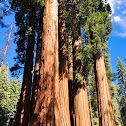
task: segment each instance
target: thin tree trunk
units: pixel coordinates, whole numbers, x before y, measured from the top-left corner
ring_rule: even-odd
[[[34,78],[32,91],[31,106],[30,115],[30,119],[31,119],[34,113],[34,111],[37,99],[37,92],[39,87],[40,73],[40,67],[41,57],[40,59],[41,53],[41,36],[40,38],[41,34],[40,31],[39,31],[37,39],[37,43],[36,56],[35,67],[34,74]]]
[[[26,58],[24,70],[23,80],[21,92],[20,99],[18,103],[16,116],[15,117],[15,121],[14,126],[27,126],[28,124],[28,122],[30,118],[29,119],[30,115],[29,117],[30,111],[30,98],[31,90],[32,78],[33,62],[34,50],[35,36],[33,31],[33,35],[29,35],[28,38],[28,43],[26,53]]]
[[[96,63],[95,64],[95,72],[97,87],[98,102],[99,118],[99,126],[116,126],[116,125],[113,109],[112,102],[110,94],[109,87],[107,79],[105,66],[103,53],[101,52],[102,53],[97,53],[96,57],[95,58]]]
[[[1,71],[4,59],[6,55],[8,46],[9,44],[9,42],[11,38],[10,39],[12,30],[12,25],[11,23],[9,35],[8,36],[7,43],[4,48],[3,55],[0,65],[0,74],[1,72]]]
[[[29,124],[29,126],[53,126],[57,125],[58,126],[59,118],[61,116],[57,115],[59,114],[60,107],[57,99],[59,92],[59,86],[58,88],[59,80],[59,76],[58,57],[58,5],[57,0],[46,0],[45,2],[45,6],[43,16],[43,28],[42,39],[41,58],[40,79],[39,83],[39,87],[37,96],[37,100],[34,113],[32,120]]]
[[[74,38],[73,47],[73,62],[74,78],[74,108],[75,116],[76,126],[91,126],[90,117],[90,115],[88,101],[86,88],[86,84],[84,80],[84,84],[82,86],[81,82],[78,82],[75,72],[76,71],[80,73],[82,76],[82,67],[83,65],[81,60],[78,60],[76,59],[79,54],[79,50],[82,49],[82,45],[81,34],[80,27],[78,30],[78,36]],[[83,79],[85,80],[84,77]]]
[[[90,88],[90,85],[88,86],[88,92],[89,92],[88,94],[89,94],[89,105],[90,107],[89,108],[90,108],[90,120],[91,120],[91,126],[92,126],[92,123],[93,123],[93,116],[92,116],[92,105],[91,105],[91,88]],[[90,79],[91,79],[91,77],[89,77],[89,83],[90,83]],[[91,75],[90,75],[91,76]]]
[[[58,35],[59,43],[59,63],[60,61],[59,68],[59,102],[61,110],[60,111],[60,119],[59,126],[70,126],[70,118],[69,107],[69,103],[68,86],[68,71],[66,51],[67,51],[66,46],[66,34],[65,19],[63,17],[63,13],[65,5],[65,4],[64,0],[59,0],[59,5],[58,9],[59,15],[58,14],[59,20],[58,18],[59,24],[59,31],[58,29],[59,33]]]
[[[72,44],[72,40],[69,36],[68,40],[69,42],[68,49],[69,47],[68,51],[69,49],[68,54],[68,80],[69,94],[69,102],[70,116],[71,126],[74,126],[75,124],[75,120],[74,116],[75,118],[74,113],[74,100],[73,85],[73,49]]]

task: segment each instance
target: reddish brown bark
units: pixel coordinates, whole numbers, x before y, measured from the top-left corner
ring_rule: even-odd
[[[31,105],[30,114],[30,121],[33,116],[34,112],[37,99],[37,93],[39,88],[40,74],[40,70],[41,58],[41,54],[42,40],[43,22],[42,24],[43,20],[43,11],[44,7],[42,7],[39,13],[40,13],[39,18],[39,27],[37,39],[37,43],[36,54],[35,66],[34,73],[34,77],[32,89]]]
[[[107,79],[105,66],[103,53],[101,52],[102,53],[97,53],[96,57],[95,58],[96,62],[95,67],[97,88],[98,102],[99,118],[99,126],[116,126],[116,125],[113,109],[112,102],[110,94],[109,87]]]
[[[65,4],[64,0],[59,0],[58,3],[59,3],[58,12],[59,12],[58,14],[59,28],[58,26],[59,32],[58,36],[59,42],[59,63],[60,61],[59,68],[59,104],[61,109],[60,112],[60,120],[59,125],[62,126],[70,126],[70,121],[69,104],[68,87],[68,74],[67,61],[66,50],[67,52],[66,45],[66,34],[65,21],[62,15],[63,15],[63,11],[64,11]]]
[[[40,59],[41,54],[40,56],[41,52],[41,35],[40,31],[39,31],[37,39],[37,43],[36,56],[35,67],[34,74],[34,78],[32,91],[31,106],[30,115],[30,119],[31,119],[34,113],[35,106],[36,104],[37,96],[37,92],[39,87],[40,73],[40,63],[41,57]]]
[[[58,115],[60,118],[59,113],[59,104],[57,100],[59,98],[57,98],[59,93],[58,90],[59,90],[58,83],[59,85],[59,81],[58,54],[58,5],[57,0],[46,0],[45,2],[45,6],[43,16],[43,26],[42,39],[41,58],[40,78],[38,91],[37,94],[37,100],[34,113],[32,120],[29,124],[29,126],[39,126],[37,125],[44,126],[56,126],[59,121]]]
[[[74,79],[74,85],[73,83],[74,89],[74,105],[75,121],[75,125],[78,126],[91,126],[90,117],[90,115],[88,101],[86,87],[86,83],[84,82],[83,86],[80,81],[79,83],[77,79],[75,72],[73,75]],[[82,47],[81,32],[79,27],[78,32],[78,36],[74,38],[73,47],[73,70],[76,71],[78,71],[82,76],[82,67],[83,65],[81,60],[78,60],[76,59],[79,54],[79,51]]]
[[[33,35],[29,35],[28,38],[28,43],[26,53],[26,58],[24,70],[23,80],[21,92],[20,99],[18,103],[17,112],[15,117],[15,121],[14,126],[27,126],[28,124],[28,122],[30,118],[29,119],[30,115],[29,117],[30,111],[30,96],[31,92],[32,76],[33,64],[34,48],[35,36],[34,38],[34,33],[33,31]]]

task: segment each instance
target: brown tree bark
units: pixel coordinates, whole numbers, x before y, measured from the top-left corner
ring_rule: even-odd
[[[40,75],[40,70],[41,58],[41,54],[42,40],[43,23],[43,15],[44,7],[42,7],[39,13],[39,26],[38,31],[37,42],[36,55],[35,66],[34,73],[34,77],[32,89],[31,103],[30,114],[30,121],[33,121],[31,120],[34,114],[35,107],[37,99],[37,95],[39,87]]]
[[[83,64],[81,60],[78,60],[76,59],[79,54],[79,50],[82,49],[82,45],[81,34],[80,27],[78,30],[78,37],[77,35],[74,39],[73,46],[73,65],[74,75],[73,73],[74,81],[74,85],[73,83],[74,89],[74,105],[75,121],[75,125],[78,126],[91,126],[90,115],[88,101],[86,87],[86,85],[85,80],[83,86],[80,81],[79,83],[78,80],[76,76],[75,71],[79,72],[82,76],[82,68]]]
[[[116,125],[113,109],[111,97],[109,89],[109,87],[107,79],[105,66],[103,52],[99,53],[98,52],[95,58],[95,72],[96,80],[97,88],[98,102],[99,118],[99,126],[116,126]]]
[[[58,102],[59,86],[59,65],[58,60],[59,62],[58,55],[58,5],[57,0],[46,0],[45,2],[45,6],[43,16],[43,26],[42,39],[41,58],[41,59],[40,78],[38,91],[37,94],[37,100],[34,113],[32,120],[29,124],[29,126],[53,126],[57,125],[58,126],[59,118],[60,118],[59,113],[60,107]]]
[[[69,103],[68,86],[68,70],[67,61],[67,57],[66,50],[67,52],[66,45],[66,34],[65,19],[63,17],[63,13],[65,5],[65,4],[64,0],[59,0],[58,3],[59,3],[58,10],[58,20],[59,22],[58,27],[59,25],[58,30],[59,35],[58,33],[59,45],[59,63],[60,61],[59,68],[59,104],[61,109],[60,112],[60,120],[59,125],[62,126],[70,126],[70,118],[69,107]]]
[[[16,116],[15,117],[15,121],[14,126],[27,126],[28,124],[28,122],[30,118],[29,119],[30,115],[29,117],[30,111],[30,98],[31,90],[32,78],[33,62],[34,53],[34,49],[35,37],[34,32],[33,30],[33,34],[28,36],[28,43],[26,53],[26,58],[24,70],[23,80],[21,92],[20,99],[18,103]]]
[[[37,92],[39,87],[40,73],[40,67],[41,57],[40,59],[41,53],[41,35],[40,31],[39,31],[37,39],[37,43],[36,56],[35,66],[34,75],[33,86],[32,91],[31,104],[30,115],[30,119],[31,119],[34,113],[34,111],[37,99]]]

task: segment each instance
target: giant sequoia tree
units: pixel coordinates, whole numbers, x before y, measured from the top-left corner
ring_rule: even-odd
[[[58,5],[57,0],[52,0],[54,1],[45,1],[45,6],[43,16],[43,23],[42,42],[41,52],[40,77],[39,86],[37,94],[37,99],[33,117],[29,125],[49,125],[53,126],[54,125],[58,125],[60,116],[59,106],[60,107],[58,99],[59,100],[60,100],[58,95],[59,93],[59,74],[58,65],[59,67],[58,60]]]
[[[59,124],[62,126],[70,126],[70,117],[69,106],[68,85],[68,69],[67,56],[66,39],[66,31],[65,20],[63,16],[63,12],[65,8],[65,2],[66,1],[62,0],[57,1],[59,2],[58,13],[58,33],[59,49],[59,94],[60,102],[59,100],[60,108],[61,108],[60,111],[61,118]]]
[[[55,126],[90,126],[91,124],[98,124],[98,122],[93,120],[99,116],[99,126],[115,126],[115,122],[111,98],[109,90],[109,85],[107,79],[109,73],[106,74],[107,65],[104,61],[104,55],[107,50],[106,44],[112,29],[112,25],[109,17],[110,7],[109,5],[104,5],[101,0],[70,1],[56,0],[32,0],[28,1],[14,0],[12,6],[15,10],[16,24],[18,26],[17,39],[17,55],[16,59],[17,63],[11,70],[17,70],[24,66],[24,73],[21,93],[19,102],[17,108],[17,113],[15,117],[15,126],[28,126],[26,125],[35,126],[42,125]],[[90,113],[89,111],[87,91],[86,86],[88,86],[88,90],[90,107]],[[97,110],[96,92],[97,90],[98,106]],[[36,60],[34,65],[33,59]],[[82,38],[84,35],[84,42]],[[96,113],[98,109],[99,114]],[[69,93],[68,90],[68,84],[69,86]],[[84,32],[81,32],[83,28]],[[97,89],[94,89],[96,85]],[[36,47],[35,52],[34,47]]]
[[[71,121],[71,125],[90,125],[90,117],[88,103],[86,88],[86,84],[84,80],[83,71],[83,63],[80,58],[79,61],[77,58],[79,57],[82,47],[81,29],[80,20],[81,18],[79,10],[79,3],[80,5],[81,1],[68,1],[67,4],[67,10],[64,14],[66,17],[67,36],[68,42],[68,59],[69,65],[68,63],[69,73],[69,85],[70,103],[70,109]]]
[[[106,40],[108,39],[112,28],[111,27],[112,23],[111,25],[110,17],[108,15],[109,10],[106,9],[106,5],[105,8],[102,3],[100,3],[98,8],[96,9],[100,11],[99,12],[95,12],[91,14],[87,21],[85,28],[85,34],[90,37],[90,40],[88,42],[89,49],[90,47],[93,54],[94,62],[95,72],[97,87],[98,102],[99,118],[99,125],[109,125],[113,126],[116,125],[115,122],[114,114],[113,109],[108,83],[107,78],[105,66],[103,53],[107,48],[106,46],[107,42]]]

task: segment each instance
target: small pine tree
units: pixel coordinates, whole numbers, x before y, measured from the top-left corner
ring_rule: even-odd
[[[8,105],[9,96],[8,93],[8,89],[7,85],[9,82],[8,76],[9,78],[8,73],[9,70],[7,65],[6,65],[2,67],[0,75],[0,125],[2,126],[6,126],[6,123],[8,119],[8,112],[9,114]]]
[[[20,85],[21,81],[20,77],[17,82],[17,78],[14,79],[14,82],[11,78],[9,81],[9,73],[8,75],[9,69],[7,65],[5,65],[4,67],[3,65],[0,75],[0,114],[1,112],[0,117],[0,125],[2,126],[11,125],[13,121],[14,116],[16,111],[16,106],[19,96],[20,92],[19,92],[20,90]]]
[[[118,85],[117,91],[118,93],[118,100],[121,114],[121,118],[124,126],[126,126],[126,69],[120,58],[118,58],[117,65],[117,71]]]

